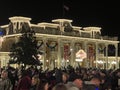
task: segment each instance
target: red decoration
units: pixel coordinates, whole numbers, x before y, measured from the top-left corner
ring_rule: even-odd
[[[64,46],[64,59],[67,60],[68,60],[69,55],[69,51],[70,49],[68,44],[67,44],[65,45]]]

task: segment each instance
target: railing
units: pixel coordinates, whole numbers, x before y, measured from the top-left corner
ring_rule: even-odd
[[[112,37],[106,36],[102,36],[102,39],[107,40],[117,41],[118,39],[118,37]]]

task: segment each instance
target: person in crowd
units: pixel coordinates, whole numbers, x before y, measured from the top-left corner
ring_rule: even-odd
[[[69,79],[69,80],[66,85],[69,89],[74,87],[75,88],[81,90],[85,90],[83,84],[83,82],[79,75],[74,74],[76,75],[72,74],[72,76],[69,76],[73,78]]]
[[[0,83],[0,90],[12,90],[13,85],[12,85],[11,81],[8,77],[8,71],[6,70],[2,70]]]
[[[23,70],[21,77],[18,82],[17,87],[16,89],[19,90],[30,90],[31,84],[31,79],[29,75],[29,71],[27,70]]]
[[[82,90],[83,86],[83,81],[79,78],[76,79],[72,82],[81,90]]]
[[[67,82],[69,83],[65,84],[66,85],[68,90],[79,90],[79,88],[72,82]]]
[[[75,87],[71,87],[67,90],[79,90],[79,89]]]
[[[120,69],[119,69],[115,71],[112,76],[114,76],[112,78],[112,82],[115,82],[113,83],[112,84],[112,89],[115,90],[119,89],[120,87]]]
[[[68,90],[66,85],[62,83],[59,83],[55,85],[52,90]]]
[[[45,78],[40,80],[39,90],[49,90],[49,84],[48,80],[46,80]]]
[[[68,81],[69,75],[67,73],[63,72],[62,75],[62,83],[66,84]]]
[[[62,70],[57,68],[56,68],[55,72],[56,84],[59,83],[63,82],[62,81]]]
[[[101,90],[100,85],[101,81],[98,77],[94,77],[88,82],[90,83],[87,83],[85,87],[86,89],[87,90]]]
[[[40,75],[34,75],[32,78],[31,86],[30,90],[39,90],[40,81],[39,76]]]

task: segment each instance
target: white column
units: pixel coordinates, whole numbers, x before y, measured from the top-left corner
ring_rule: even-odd
[[[93,32],[93,38],[95,38],[95,37],[94,34],[95,36],[95,31],[91,31]]]
[[[61,56],[61,41],[62,40],[58,39],[58,53],[57,58],[58,56],[57,64],[58,62],[58,67],[62,66],[60,65],[61,63],[61,59],[62,61]]]
[[[88,56],[85,60],[84,58],[85,62],[85,67],[88,68],[89,68],[89,64],[90,62],[88,60]],[[89,54],[87,52],[87,42],[85,40],[84,45],[84,51],[87,53],[85,54]]]
[[[98,68],[98,62],[97,64],[98,56],[98,43],[96,42],[95,46],[96,44],[96,68]]]
[[[70,47],[71,51],[70,49],[71,55],[70,65],[73,66],[73,65],[75,61],[75,45],[74,47],[75,44],[73,40],[71,43],[71,49]]]
[[[105,44],[106,50],[106,57],[105,55],[106,59],[105,58],[106,61],[106,69],[108,69],[108,44]]]
[[[63,22],[60,22],[60,26],[61,34],[61,36],[64,31],[64,29]]]
[[[115,46],[115,55],[117,64],[116,65],[117,70],[119,68],[119,64],[118,55],[118,44],[113,45]]]
[[[81,30],[79,30],[80,38],[81,36]]]
[[[93,31],[91,31],[91,38],[93,38]]]
[[[0,36],[0,50],[2,48],[2,44],[4,40],[4,38]]]
[[[47,69],[46,68],[46,38],[43,38],[44,47],[44,51],[43,62],[43,70]]]
[[[103,65],[103,69],[105,69],[105,62],[106,64],[105,58],[103,58],[104,63]],[[104,52],[103,53],[103,57],[104,57]],[[104,47],[105,49],[105,45],[104,43]]]

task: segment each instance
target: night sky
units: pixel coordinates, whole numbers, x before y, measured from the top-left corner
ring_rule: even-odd
[[[119,0],[118,2],[114,2],[117,0],[98,0],[94,1],[90,0],[6,0],[2,1],[2,0],[0,2],[0,25],[4,25],[9,23],[9,22],[8,18],[14,16],[23,16],[32,18],[31,23],[35,23],[36,24],[42,22],[51,22],[51,20],[61,18],[71,19],[73,20],[72,24],[75,26],[85,27],[90,26],[96,26],[101,27],[102,35],[117,36],[120,38],[120,27],[119,29],[120,23],[120,9]],[[67,9],[63,8],[64,5],[65,7],[66,5]]]

